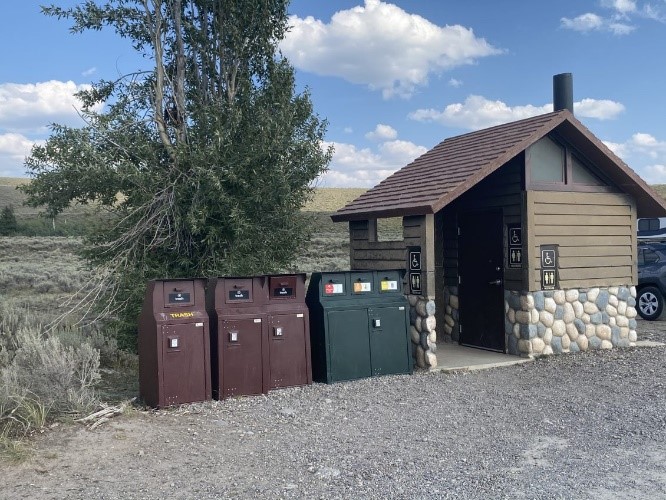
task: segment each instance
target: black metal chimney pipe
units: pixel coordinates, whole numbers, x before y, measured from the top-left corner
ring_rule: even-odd
[[[571,73],[561,73],[553,76],[553,99],[554,111],[559,111],[567,108],[573,115],[573,79]]]

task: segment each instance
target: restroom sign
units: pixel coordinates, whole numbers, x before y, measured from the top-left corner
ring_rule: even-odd
[[[558,266],[558,245],[541,245],[540,247],[541,281],[542,289],[546,290],[551,289],[556,289],[558,286],[557,272]]]
[[[421,274],[420,272],[410,272],[409,275],[410,293],[413,295],[419,295],[422,293]]]
[[[509,268],[521,268],[523,261],[522,234],[522,227],[518,224],[509,224],[507,227],[507,239],[508,243],[507,248],[508,253],[507,258]]]

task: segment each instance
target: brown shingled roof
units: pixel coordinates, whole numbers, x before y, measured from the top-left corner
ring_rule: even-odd
[[[640,216],[666,216],[666,203],[632,170],[614,154],[566,109],[449,138],[390,176],[331,216],[333,221],[342,221],[433,213],[437,212],[538,140],[556,128],[579,149],[599,165],[603,161],[610,164],[612,172],[603,170],[617,185],[636,198]]]

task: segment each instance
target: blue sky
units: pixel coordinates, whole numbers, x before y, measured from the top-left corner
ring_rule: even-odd
[[[292,29],[280,47],[297,69],[298,86],[309,88],[318,114],[329,121],[326,141],[336,146],[329,172],[318,183],[324,186],[370,187],[449,136],[552,111],[552,75],[565,72],[573,73],[575,115],[650,184],[666,182],[666,0],[561,0],[557,2],[526,0],[485,1],[369,0],[293,0],[290,7]],[[32,145],[48,137],[48,123],[81,124],[73,94],[81,86],[146,67],[147,62],[132,52],[130,45],[109,31],[69,34],[69,22],[43,16],[36,1],[24,0],[3,4],[0,33],[3,50],[0,68],[0,176],[26,177],[23,160]],[[55,3],[66,7],[77,2],[64,0]]]

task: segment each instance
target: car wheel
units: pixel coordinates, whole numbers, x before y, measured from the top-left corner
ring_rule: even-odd
[[[638,293],[637,302],[637,311],[642,318],[648,320],[657,320],[661,315],[664,304],[664,300],[662,295],[656,287],[647,286],[649,287],[642,288]]]

